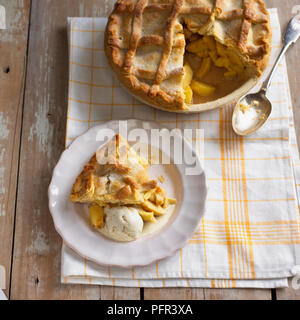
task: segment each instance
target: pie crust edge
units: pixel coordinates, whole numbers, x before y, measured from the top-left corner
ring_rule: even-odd
[[[123,1],[118,1],[109,17],[106,28],[104,38],[104,43],[105,53],[112,70],[116,73],[119,80],[131,94],[150,105],[155,106],[160,109],[172,112],[196,112],[201,110],[201,105],[208,105],[220,100],[223,100],[226,96],[209,103],[186,105],[183,97],[179,95],[170,95],[161,89],[160,86],[153,85],[151,86],[141,81],[133,74],[127,71],[127,68],[124,68],[120,54],[120,50],[117,45],[118,41],[117,37],[118,33],[118,28],[120,28],[119,22],[117,17],[120,13],[118,12],[119,6],[122,6]],[[253,78],[258,79],[267,66],[270,56],[271,51],[272,31],[270,25],[270,19],[268,10],[266,9],[264,1],[260,0],[257,0],[264,15],[267,16],[267,20],[262,23],[265,30],[265,36],[261,40],[261,44],[259,47],[259,55],[263,57],[260,59],[250,59],[246,52],[250,49],[246,47],[248,34],[247,24],[243,24],[238,45],[241,52],[251,61],[253,66],[256,68],[257,74],[246,82],[253,83]],[[235,93],[236,97],[242,95],[239,89],[232,92]],[[131,36],[137,36],[134,32]],[[207,23],[211,22],[209,18]],[[219,102],[216,107],[220,106]],[[249,10],[251,17],[251,10]]]

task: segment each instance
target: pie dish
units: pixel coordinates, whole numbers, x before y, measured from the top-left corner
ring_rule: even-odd
[[[142,101],[157,108],[173,112],[197,112],[215,108],[238,99],[253,87],[267,65],[271,49],[271,32],[269,15],[263,0],[124,0],[118,0],[109,18],[105,34],[105,50],[109,63],[121,82],[129,91],[133,95]]]
[[[165,179],[164,188],[168,195],[177,199],[176,207],[171,217],[163,228],[153,233],[131,242],[117,242],[106,237],[90,226],[88,209],[86,205],[72,202],[69,199],[74,182],[93,155],[106,142],[97,140],[98,133],[108,128],[112,129],[115,133],[119,133],[119,121],[109,121],[93,127],[73,141],[71,145],[63,152],[54,170],[48,193],[49,199],[49,207],[54,223],[55,228],[67,246],[84,258],[101,265],[123,267],[144,266],[172,255],[177,250],[183,247],[195,232],[204,214],[207,191],[205,174],[203,169],[199,175],[185,175],[188,167],[185,163],[179,164],[174,163],[172,155],[168,150],[164,150],[164,154],[172,160],[171,164],[152,165],[148,170],[150,176],[157,177],[163,175]],[[152,129],[163,130],[163,127],[155,122],[133,120],[127,120],[128,130],[143,128],[149,137]],[[183,147],[192,152],[190,144],[180,137]],[[196,164],[201,168],[199,157]]]
[[[171,215],[177,199],[167,197],[166,191],[160,186],[156,180],[150,179],[147,171],[148,161],[144,158],[139,156],[137,152],[129,146],[128,142],[118,134],[106,144],[99,149],[93,156],[76,179],[71,191],[70,198],[71,202],[77,202],[84,203],[89,205],[90,225],[106,236],[117,241],[131,241],[136,240],[150,231],[156,230],[164,224]],[[147,226],[150,224],[157,224],[156,228]]]

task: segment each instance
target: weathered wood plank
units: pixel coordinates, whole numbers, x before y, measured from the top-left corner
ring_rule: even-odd
[[[298,142],[300,138],[300,113],[295,111],[298,110],[300,106],[299,92],[300,82],[299,71],[300,73],[300,63],[299,65],[300,57],[300,41],[292,46],[286,55],[288,72],[292,99],[292,104],[294,112],[295,121],[295,125],[297,134]],[[295,0],[288,0],[284,1],[278,0],[266,0],[270,7],[277,7],[279,12],[279,18],[281,26],[282,32],[284,32],[286,28],[288,22],[294,15],[292,12],[293,7],[297,5],[299,6],[299,1]],[[297,12],[300,13],[300,8]]]
[[[68,73],[67,16],[96,16],[106,14],[111,8],[110,1],[56,0],[32,0],[31,25],[29,41],[27,78],[25,95],[20,168],[16,214],[15,249],[13,259],[11,294],[11,299],[101,299],[101,288],[97,286],[66,285],[60,284],[60,260],[61,240],[55,230],[48,208],[47,190],[55,164],[64,148],[64,142],[67,106]],[[139,291],[138,288],[126,291],[127,298]]]
[[[195,288],[168,288],[146,289],[145,287],[144,292],[144,299],[147,300],[204,300],[205,298],[203,289]]]
[[[279,300],[300,300],[300,279],[294,279],[295,283],[295,287],[293,289],[292,279],[289,279],[289,287],[287,288],[276,289],[276,299]]]
[[[6,30],[0,30],[0,48],[1,52],[0,59],[0,265],[4,266],[6,270],[6,288],[5,292],[8,297],[9,292],[8,288],[10,275],[13,232],[17,177],[18,166],[23,102],[27,44],[29,18],[30,4],[30,0],[20,1],[14,1],[6,0],[0,3],[6,10]]]
[[[191,300],[271,300],[271,290],[245,289],[212,289],[190,288],[171,288],[169,289],[157,289],[145,290],[145,300],[161,300],[165,299],[176,300],[182,299]]]
[[[140,300],[140,290],[137,288],[114,287],[105,286],[101,286],[101,300]]]
[[[191,288],[171,288],[165,289],[158,288],[160,289],[144,289],[144,296],[145,300],[181,300],[179,299],[188,300],[271,300],[271,290],[267,289],[213,289]]]
[[[271,290],[267,289],[205,289],[204,292],[205,300],[270,300],[272,299]]]

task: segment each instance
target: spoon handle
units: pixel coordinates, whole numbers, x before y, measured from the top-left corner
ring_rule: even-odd
[[[291,44],[296,42],[300,35],[300,22],[298,18],[294,17],[295,18],[291,19],[288,25],[284,38],[284,43],[280,53],[276,60],[276,61],[269,75],[263,84],[261,90],[266,92],[270,85],[272,78],[277,67],[282,57],[286,52],[290,46]]]

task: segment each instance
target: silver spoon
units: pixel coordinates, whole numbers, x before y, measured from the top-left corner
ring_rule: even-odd
[[[269,87],[275,71],[282,57],[290,46],[291,44],[296,42],[300,35],[300,20],[295,16],[289,23],[284,38],[284,44],[282,49],[269,75],[263,84],[259,92],[253,94],[249,94],[241,98],[236,104],[232,118],[232,126],[234,130],[238,135],[245,136],[249,135],[255,132],[265,124],[271,113],[272,109],[272,105],[266,96],[267,91]]]

